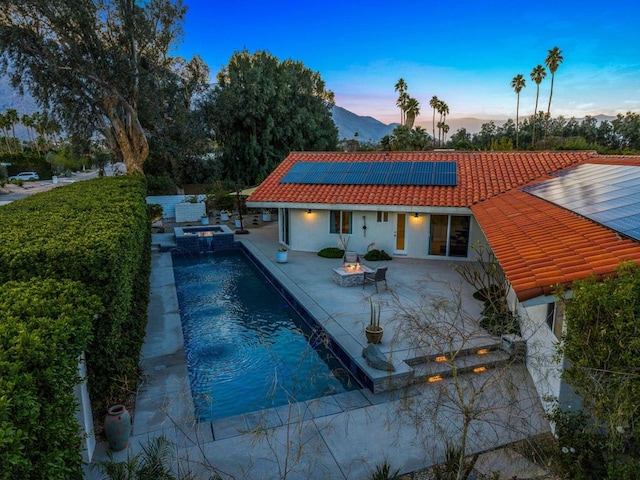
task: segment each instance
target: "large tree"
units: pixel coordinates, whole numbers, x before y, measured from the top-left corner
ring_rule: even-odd
[[[290,60],[281,61],[266,51],[249,52],[245,50],[234,53],[229,62],[217,75],[217,86],[199,103],[204,120],[210,128],[223,151],[222,161],[226,178],[242,185],[256,184],[267,176],[291,151],[311,151],[334,150],[337,146],[337,129],[331,117],[331,107],[334,102],[334,94],[326,88],[320,74],[305,67],[301,62]]]
[[[21,2],[3,0],[0,4],[0,51],[3,61],[2,70],[10,75],[14,86],[28,89],[42,108],[51,112],[63,124],[68,133],[100,131],[117,157],[125,162],[128,173],[140,173],[150,150],[139,114],[139,105],[142,97],[154,98],[156,93],[151,87],[159,85],[153,80],[159,72],[170,68],[173,60],[167,53],[181,34],[181,26],[186,10],[180,0],[150,0],[143,2],[132,0],[33,0]]]
[[[548,128],[548,123],[550,116],[550,111],[553,92],[554,85],[555,73],[563,60],[562,51],[556,46],[548,51],[548,54],[545,60],[545,64],[549,70],[551,74],[551,83],[546,120],[545,137],[546,138]]]
[[[516,121],[516,150],[520,149],[519,148],[519,96],[522,89],[526,86],[526,82],[522,74],[518,74],[511,80],[511,86],[514,90],[517,96]]]
[[[532,148],[535,148],[535,133],[536,119],[538,115],[538,106],[540,85],[546,76],[546,69],[540,64],[534,67],[530,75],[531,80],[536,83],[536,99],[535,103],[534,114],[532,124]]]

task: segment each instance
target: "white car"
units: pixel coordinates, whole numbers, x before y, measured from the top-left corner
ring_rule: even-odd
[[[39,180],[39,175],[35,172],[21,172],[14,176],[10,176],[8,179],[10,181],[18,180],[29,181],[34,181]]]

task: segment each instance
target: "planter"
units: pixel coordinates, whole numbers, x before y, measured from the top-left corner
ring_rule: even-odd
[[[382,340],[383,334],[383,327],[377,327],[365,326],[365,334],[367,339],[367,343],[380,344]]]
[[[123,405],[116,405],[109,408],[104,423],[104,429],[110,448],[115,451],[120,451],[127,447],[132,426],[130,415],[125,406]]]
[[[262,216],[262,221],[265,222],[270,222],[272,218],[271,215],[271,213],[263,213]]]
[[[277,263],[286,263],[288,260],[288,251],[278,251],[280,250],[276,251],[276,259]]]
[[[209,218],[207,217],[201,217],[201,219],[200,220],[202,225],[209,225]]]
[[[242,228],[242,221],[238,219],[235,219],[234,224],[235,224],[235,228],[239,228],[238,229]]]
[[[229,216],[228,212],[222,212],[221,211],[220,216],[221,221],[225,222],[229,221]]]

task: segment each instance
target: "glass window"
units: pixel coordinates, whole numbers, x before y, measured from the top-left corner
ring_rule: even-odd
[[[352,212],[340,211],[334,210],[330,210],[330,233],[343,234],[352,234]]]
[[[384,211],[378,211],[377,214],[377,222],[380,223],[388,223],[389,219],[389,212]]]
[[[429,255],[459,257],[468,257],[470,216],[430,215],[430,224]]]

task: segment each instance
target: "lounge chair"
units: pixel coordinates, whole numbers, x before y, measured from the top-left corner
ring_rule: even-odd
[[[386,290],[387,288],[386,274],[388,267],[378,267],[375,271],[370,273],[366,272],[364,273],[363,284],[363,289],[366,284],[374,284],[376,288],[376,293],[378,293],[377,283],[384,281]]]
[[[351,252],[347,251],[344,253],[343,260],[343,265],[347,265],[360,264],[361,260],[357,252]]]

